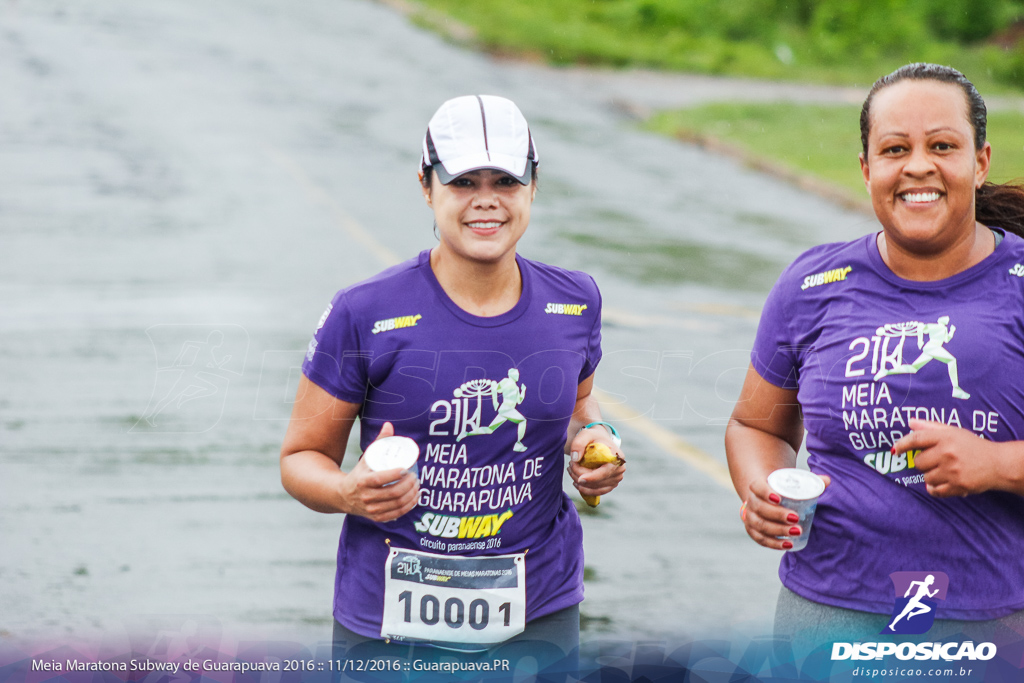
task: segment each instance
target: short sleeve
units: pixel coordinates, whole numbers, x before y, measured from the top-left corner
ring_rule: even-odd
[[[582,382],[594,373],[602,357],[601,338],[602,297],[596,283],[590,275],[585,276],[593,290],[594,300],[596,300],[596,313],[587,343],[585,360],[577,382]]]
[[[762,311],[754,344],[751,354],[751,363],[760,376],[772,384],[784,389],[797,389],[799,378],[799,361],[796,342],[793,338],[791,325],[792,313],[785,304],[792,299],[783,295],[784,283],[788,282],[786,270],[770,292]]]
[[[338,399],[354,403],[362,403],[365,397],[367,384],[366,357],[362,352],[354,319],[343,290],[331,302],[321,317],[313,337],[309,344],[302,367],[303,375]]]

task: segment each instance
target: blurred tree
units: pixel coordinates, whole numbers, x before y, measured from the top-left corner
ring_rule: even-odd
[[[932,0],[926,3],[926,17],[929,25],[938,37],[963,42],[976,42],[988,37],[1003,26],[1011,4],[1005,0]]]

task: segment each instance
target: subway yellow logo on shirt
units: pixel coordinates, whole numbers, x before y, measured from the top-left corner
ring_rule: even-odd
[[[851,271],[853,267],[847,266],[848,267],[833,269],[805,277],[800,289],[805,290],[808,288],[845,280],[847,276]]]
[[[504,513],[462,517],[447,516],[429,512],[425,513],[419,521],[415,523],[414,528],[421,533],[428,533],[433,536],[445,538],[484,538],[497,535],[500,531],[503,524],[514,515],[510,508]]]
[[[397,329],[416,326],[418,321],[422,318],[421,314],[394,317],[375,322],[372,332],[375,335],[381,332],[385,332]]]
[[[544,313],[551,314],[582,316],[587,307],[586,304],[551,303],[550,303],[548,302]]]

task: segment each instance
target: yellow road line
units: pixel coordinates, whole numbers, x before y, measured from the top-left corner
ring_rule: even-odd
[[[626,422],[665,451],[705,474],[718,484],[730,491],[734,488],[727,467],[703,451],[690,444],[671,431],[635,411],[625,403],[617,402],[608,394],[594,387],[593,393],[599,404],[603,414],[614,420]]]
[[[642,433],[665,451],[705,474],[727,489],[732,490],[732,484],[727,469],[711,456],[688,443],[669,430],[663,428],[623,403],[615,403],[609,395],[595,388],[594,392],[603,412],[615,420],[628,421]],[[326,208],[336,223],[355,241],[371,252],[385,268],[402,261],[396,254],[379,242],[334,199],[328,191],[316,183],[295,160],[280,150],[269,148],[265,151],[275,163],[289,173],[309,194],[314,201]]]

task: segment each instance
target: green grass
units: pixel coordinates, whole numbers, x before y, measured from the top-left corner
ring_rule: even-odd
[[[772,161],[792,169],[808,173],[856,192],[864,192],[857,158],[860,148],[858,128],[859,106],[816,106],[785,103],[767,104],[717,103],[688,109],[667,111],[656,114],[645,124],[649,129],[668,135],[685,138],[711,138],[738,148],[758,158]]]
[[[648,129],[668,135],[685,139],[711,138],[737,148],[757,159],[784,166],[846,189],[857,195],[866,197],[858,161],[859,147],[859,106],[815,106],[786,103],[770,104],[721,103],[657,113],[644,124]],[[993,148],[992,166],[989,177],[994,183],[1024,176],[1024,115],[1014,112],[996,112],[989,115],[988,138]]]
[[[434,18],[418,17],[423,24],[445,33],[446,16],[472,28],[476,44],[493,51],[533,57],[554,64],[577,63],[645,67],[703,73],[839,84],[869,85],[877,78],[910,61],[929,61],[952,65],[967,74],[983,92],[1024,90],[1024,42],[1012,50],[995,45],[995,39],[1018,17],[1024,16],[1024,0],[730,0],[503,0],[413,0],[434,13]],[[950,16],[972,19],[963,25],[950,25]]]
[[[1024,21],[1024,0],[686,0],[413,0],[422,10],[413,19],[437,31],[490,50],[557,64],[596,64],[655,68],[713,74],[865,86],[909,61],[928,61],[952,65],[965,73],[985,95],[1024,91],[1024,39],[1011,48],[1013,21]],[[859,107],[725,103],[657,114],[645,124],[653,130],[686,138],[713,138],[744,151],[748,157],[808,175],[866,199],[857,160]],[[999,182],[1024,175],[1024,115],[1000,112],[989,116],[989,137],[994,150],[991,180]],[[471,29],[471,38],[452,26],[452,20]]]
[[[1016,112],[995,112],[988,115],[988,138],[993,148],[992,167],[989,176],[989,180],[1002,183],[1008,180],[1024,178],[1024,115]]]

